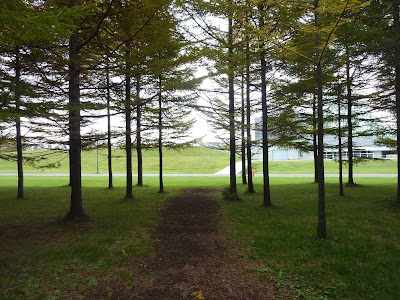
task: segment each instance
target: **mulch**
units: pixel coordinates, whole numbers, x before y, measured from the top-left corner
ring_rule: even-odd
[[[260,266],[255,262],[241,258],[238,252],[233,249],[231,241],[224,237],[219,206],[215,198],[216,190],[203,188],[182,189],[180,195],[170,198],[163,209],[159,212],[161,220],[153,235],[156,240],[155,249],[155,255],[149,258],[148,261],[133,263],[128,268],[133,276],[127,280],[107,283],[107,290],[98,286],[96,290],[92,290],[85,298],[102,299],[234,299],[242,300],[247,299],[278,299],[287,298],[275,287],[274,282],[259,278],[251,271]]]

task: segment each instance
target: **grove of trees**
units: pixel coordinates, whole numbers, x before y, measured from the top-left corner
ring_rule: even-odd
[[[379,137],[380,143],[389,145],[400,154],[400,0],[279,0],[191,1],[169,0],[8,0],[0,2],[0,159],[15,160],[18,167],[18,185],[17,198],[23,198],[23,162],[34,164],[45,162],[49,155],[69,158],[71,195],[70,208],[65,220],[88,219],[83,208],[81,173],[81,151],[100,144],[108,147],[109,188],[113,188],[112,173],[112,147],[124,147],[126,151],[126,199],[133,199],[132,151],[136,151],[138,166],[138,185],[143,185],[142,149],[159,149],[159,192],[163,192],[163,148],[187,147],[198,141],[190,138],[189,131],[194,121],[189,116],[193,108],[205,114],[230,153],[230,182],[227,193],[230,198],[237,198],[236,155],[241,156],[243,169],[242,184],[248,184],[248,193],[254,193],[251,158],[252,145],[257,144],[251,137],[250,130],[262,130],[263,182],[264,207],[271,207],[274,191],[270,188],[268,147],[275,146],[314,152],[315,180],[318,186],[318,214],[317,237],[327,237],[325,212],[324,135],[331,134],[339,136],[338,150],[347,150],[349,170],[348,185],[354,185],[353,170],[354,136],[372,134]],[[54,149],[51,153],[38,151],[33,155],[24,155],[24,151],[33,145]],[[89,129],[101,118],[107,121],[107,132],[94,132]],[[124,130],[113,130],[110,124],[116,118],[124,121]],[[261,125],[250,122],[253,115],[262,115]],[[195,76],[198,68],[209,71],[205,76]],[[205,78],[214,84],[206,88],[200,83]],[[400,175],[399,177],[396,202],[400,203]],[[379,120],[366,116],[374,114],[381,116]],[[340,175],[340,195],[344,194]],[[360,124],[368,124],[368,130],[364,130]],[[340,154],[340,174],[342,174],[342,158]]]

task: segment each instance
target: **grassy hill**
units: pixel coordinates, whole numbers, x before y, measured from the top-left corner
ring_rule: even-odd
[[[200,174],[198,173],[210,174],[214,173],[226,167],[229,163],[229,154],[221,151],[210,149],[199,146],[181,150],[173,150],[163,149],[164,172],[172,174]],[[32,167],[28,164],[24,164],[24,171],[27,173],[49,173],[53,174],[60,173],[68,173],[68,158],[66,153],[49,158],[46,163],[50,163],[62,159],[60,168],[49,169],[40,169]],[[158,150],[147,150],[143,152],[143,169],[145,174],[154,174],[158,173]],[[82,173],[92,174],[97,172],[97,154],[95,150],[82,152]],[[125,151],[121,149],[113,149],[113,172],[116,174],[123,174],[126,169]],[[99,152],[99,173],[104,174],[108,172],[107,161],[107,149],[101,149]],[[16,162],[13,162],[0,160],[0,172],[5,173],[16,173],[17,169]],[[133,173],[137,172],[137,162],[136,153],[133,152],[132,161],[133,159]]]
[[[229,165],[229,154],[225,152],[199,146],[178,151],[174,150],[163,150],[164,162],[164,172],[167,174],[213,174]],[[271,174],[314,174],[313,160],[302,160],[300,161],[270,161],[269,165]],[[397,173],[397,160],[377,160],[355,164],[354,169],[355,174],[393,174]],[[25,173],[40,173],[40,172],[53,174],[68,173],[68,158],[66,153],[48,159],[47,163],[54,162],[61,159],[61,167],[53,169],[41,169],[35,168],[27,164],[23,165]],[[143,152],[143,166],[145,174],[157,174],[159,165],[158,160],[158,150],[147,150]],[[82,172],[88,174],[92,174],[96,173],[97,165],[97,154],[95,150],[82,152]],[[113,149],[113,170],[114,174],[124,174],[126,161],[125,158],[125,151],[121,149]],[[102,148],[99,152],[99,174],[107,174],[107,150]],[[17,168],[16,163],[7,161],[0,160],[0,173],[17,173]],[[338,163],[335,161],[325,160],[325,174],[338,174]],[[254,162],[253,166],[255,173],[259,174],[263,172],[261,162]],[[133,173],[137,173],[137,164],[136,153],[133,151]],[[347,166],[344,166],[344,174],[348,174]]]
[[[314,164],[313,160],[300,160],[298,161],[269,161],[270,174],[314,174]],[[397,160],[373,160],[371,161],[361,162],[354,165],[353,169],[355,174],[397,174]],[[338,162],[330,160],[324,160],[324,166],[325,174],[338,174],[339,170]],[[254,165],[255,173],[262,173],[262,162],[255,162]],[[343,167],[343,174],[348,174],[348,168],[345,164]]]

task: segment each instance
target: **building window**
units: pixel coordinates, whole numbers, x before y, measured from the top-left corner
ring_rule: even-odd
[[[353,152],[353,158],[374,158],[374,154],[372,151],[368,151],[363,149],[355,149]],[[336,151],[324,151],[324,159],[329,160],[334,160],[332,159],[338,160],[339,158],[339,153]],[[342,159],[348,159],[348,152],[342,152]]]

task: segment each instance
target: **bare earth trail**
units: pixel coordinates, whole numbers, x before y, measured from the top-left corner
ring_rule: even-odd
[[[219,206],[215,198],[215,190],[200,188],[182,189],[180,195],[167,200],[165,208],[160,211],[161,222],[154,232],[154,237],[157,241],[155,247],[155,255],[141,267],[133,268],[132,286],[114,285],[113,291],[106,296],[97,294],[95,297],[117,299],[246,299],[278,299],[286,298],[275,288],[274,283],[259,279],[249,271],[257,266],[247,260],[241,258],[229,246],[229,242],[221,235],[219,223],[221,218],[219,211]]]

